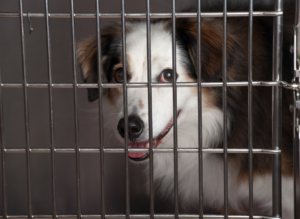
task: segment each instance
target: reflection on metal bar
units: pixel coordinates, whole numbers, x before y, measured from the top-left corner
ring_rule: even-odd
[[[125,149],[126,147],[125,154],[125,162],[126,182],[126,218],[129,219],[130,217],[130,184],[129,165],[129,161],[128,132],[128,111],[127,90],[127,66],[123,64],[124,80],[122,86],[123,84],[123,96],[124,116],[125,128],[124,132],[125,138]],[[127,63],[126,60],[126,31],[125,8],[125,4],[124,0],[121,0],[122,10],[121,14],[122,30],[122,59],[123,63]]]
[[[176,5],[175,0],[172,0],[172,58],[173,78],[172,84],[173,92],[173,133],[174,153],[174,195],[175,219],[178,219],[179,211],[178,187],[178,150],[177,152],[178,146],[178,139],[177,132],[178,134],[177,123],[177,88],[176,83],[177,79],[176,74],[177,70],[176,61],[176,15],[175,17],[176,9]]]
[[[55,152],[54,131],[54,126],[53,105],[53,91],[52,93],[53,88],[52,86],[48,86],[49,101],[50,127],[50,134],[51,154],[51,169],[52,189],[52,213],[55,219],[57,216],[56,217],[57,213],[56,194],[56,190],[55,169]],[[49,15],[48,17],[49,9],[48,4],[48,0],[45,0],[46,23],[46,27],[47,47],[47,55],[48,63],[47,61],[48,69],[48,76],[49,84],[52,84],[52,78],[51,53],[50,34]]]
[[[156,214],[155,213],[154,218],[160,219],[158,218],[164,219],[168,218],[169,219],[173,219],[175,215],[171,214]],[[122,214],[117,214],[113,215],[105,215],[106,218],[117,219],[121,219],[126,218],[126,215]],[[132,214],[134,215],[129,215],[129,218],[137,218],[135,219],[142,218],[150,218],[150,214]],[[225,217],[222,215],[203,215],[203,219],[220,219]],[[199,218],[199,215],[189,214],[179,214],[178,217],[181,218]],[[229,215],[228,218],[233,219],[245,219],[249,218],[249,216],[243,215]],[[87,218],[102,219],[102,215],[81,215],[81,219]],[[282,219],[279,217],[277,217],[261,216],[256,215],[252,218],[259,219]],[[28,218],[28,216],[26,215],[9,215],[8,218],[21,219]],[[77,215],[57,215],[58,218],[64,218],[73,219],[77,218]],[[54,217],[51,215],[33,215],[33,218],[42,218],[49,219]],[[0,216],[0,218],[4,218],[2,217]]]
[[[289,87],[293,86],[293,88],[299,88],[299,85],[289,84],[283,81],[253,81],[252,84],[254,86],[278,86]],[[223,82],[202,82],[200,87],[223,87]],[[26,87],[33,88],[48,88],[50,84],[44,83],[27,83]],[[176,85],[178,87],[197,87],[199,83],[195,82],[177,82]],[[2,83],[1,86],[7,88],[23,88],[25,84],[19,83]],[[52,88],[74,88],[74,85],[69,83],[52,83]],[[148,87],[148,83],[127,83],[127,88],[139,88]],[[123,84],[117,83],[102,83],[102,88],[119,88],[123,87]],[[227,82],[227,86],[231,87],[238,86],[247,86],[250,84],[246,81],[242,81],[238,82]],[[100,86],[96,83],[90,84],[77,83],[77,88],[97,88]],[[173,85],[169,83],[151,83],[151,87],[172,87]]]
[[[297,70],[300,70],[300,40],[299,36],[300,32],[300,14],[299,9],[300,11],[300,5],[299,1],[295,1],[296,7],[295,14],[295,18],[294,35],[294,75],[295,73],[294,77],[300,77],[299,73],[298,75],[297,73]]]
[[[280,16],[284,13],[281,11],[255,11],[254,13],[253,11],[253,16],[265,17]],[[175,17],[178,18],[195,18],[197,17],[197,13],[186,12],[187,13],[175,13]],[[202,12],[200,17],[223,17],[223,12]],[[99,13],[99,17],[102,18],[120,18],[123,16],[119,13]],[[227,15],[229,17],[245,17],[249,16],[249,12],[248,11],[244,12],[242,11],[240,12],[228,12]],[[96,18],[96,14],[94,13],[78,13],[74,14],[75,19],[76,18],[86,18],[84,19],[92,18]],[[150,17],[153,18],[172,18],[172,13],[150,13]],[[145,13],[126,13],[124,16],[127,18],[147,18],[147,14]],[[72,16],[68,13],[49,13],[49,18],[69,18]],[[3,17],[20,17],[19,13],[0,13],[0,18]],[[30,13],[30,17],[33,18],[41,18],[45,17],[45,13]],[[27,17],[28,15],[27,13],[23,13],[23,17]]]
[[[280,154],[282,150],[262,149],[253,149],[253,153],[262,154]],[[223,153],[225,149],[219,148],[203,148],[201,153]],[[80,148],[79,151],[81,153],[101,153],[102,149],[98,148]],[[197,153],[199,152],[199,148],[179,148],[177,149],[178,153]],[[57,153],[75,153],[77,149],[73,148],[55,148],[54,152]],[[125,149],[123,148],[104,148],[103,151],[105,153],[125,153]],[[51,149],[49,148],[31,148],[29,152],[34,153],[51,153]],[[153,148],[153,152],[158,153],[173,153],[175,149],[171,148]],[[246,149],[238,149],[230,148],[226,151],[229,153],[249,153],[249,149],[245,148]],[[5,153],[26,153],[28,149],[4,149]],[[141,149],[133,148],[129,148],[128,151],[131,152],[139,153],[144,152],[149,152],[148,148]],[[0,150],[1,154],[2,150]]]
[[[252,70],[253,70],[252,66],[253,62],[252,63],[253,54],[252,56],[253,46],[253,0],[249,0],[249,21],[248,42],[248,83],[249,81],[248,88],[248,147],[249,151],[248,155],[249,163],[249,212],[249,219],[253,219],[253,150],[253,139],[252,132],[253,134],[252,117],[252,88],[253,74]]]
[[[223,40],[222,61],[222,69],[223,85],[222,89],[223,93],[222,92],[223,113],[223,147],[224,151],[223,155],[224,159],[224,212],[224,219],[228,219],[228,158],[227,151],[228,147],[227,136],[227,118],[228,120],[227,113],[227,0],[224,0],[223,11],[224,14],[223,19]]]
[[[102,76],[101,47],[101,33],[100,22],[100,18],[98,15],[96,19],[97,43],[97,63],[98,69],[97,67],[98,79],[98,84],[99,90],[98,88],[99,110],[99,134],[100,152],[101,150],[100,157],[100,184],[101,184],[100,189],[101,195],[100,193],[101,203],[101,212],[105,219],[106,210],[105,207],[105,178],[104,174],[105,170],[104,165],[104,138],[103,117],[103,101],[102,78],[101,74]],[[99,0],[96,0],[96,13],[99,14]]]
[[[2,178],[2,190],[3,198],[2,196],[3,206],[3,218],[7,219],[7,202],[6,183],[6,172],[5,153],[2,153],[1,156],[2,174],[1,172]],[[4,128],[3,105],[3,99],[2,86],[0,86],[0,147],[2,151],[5,150],[4,137]],[[1,72],[1,67],[0,70],[0,85],[1,83],[1,77],[2,79]]]
[[[202,147],[203,149],[202,140],[202,92],[201,85],[202,81],[201,56],[201,1],[198,1],[197,10],[197,60],[196,73],[197,71],[198,93],[198,168],[199,178],[198,176],[199,184],[199,219],[203,219],[203,166],[203,154]]]
[[[30,158],[31,154],[29,153],[30,149],[29,132],[29,122],[28,101],[28,88],[26,87],[25,86],[23,90],[24,94],[24,104],[25,124],[25,131],[26,147],[27,149],[26,154],[26,158],[27,178],[27,190],[28,210],[28,214],[29,218],[32,218],[32,206],[31,185],[31,162]],[[23,16],[20,16],[21,38],[21,42],[22,60],[22,64],[23,78],[24,84],[27,84],[26,60],[25,43],[24,25],[24,21]],[[21,0],[19,1],[20,13],[21,14],[23,14],[23,1]]]
[[[78,112],[78,102],[77,87],[75,86],[77,83],[76,53],[76,49],[75,30],[74,7],[74,0],[71,0],[71,17],[72,37],[72,51],[73,71],[73,82],[74,86],[73,90],[74,98],[74,111],[75,129],[75,133],[76,153],[76,179],[77,210],[77,218],[80,219],[81,211],[81,190],[80,169],[80,163],[79,142],[79,133]]]
[[[153,158],[153,134],[152,105],[152,89],[151,82],[152,84],[151,55],[151,34],[150,11],[150,0],[147,0],[147,6],[146,11],[147,9],[146,17],[147,31],[147,61],[148,91],[148,114],[149,142],[149,166],[150,192],[150,218],[153,219],[154,217],[154,174],[154,170],[153,165],[154,167]]]
[[[282,110],[281,112],[282,104],[281,100],[282,96],[282,91],[281,87],[272,87],[272,149],[280,150],[282,141],[281,140],[282,130],[281,132],[282,124],[281,122],[282,118]],[[283,20],[283,15],[278,17],[274,18],[273,25],[273,74],[272,81],[280,81],[282,77],[281,78],[282,66],[282,54]],[[279,217],[282,215],[281,202],[281,154],[273,155],[272,187],[273,209],[273,216]],[[281,11],[283,7],[283,0],[275,0],[275,10]]]

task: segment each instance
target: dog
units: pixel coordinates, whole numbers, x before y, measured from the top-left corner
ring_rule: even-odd
[[[172,84],[173,77],[178,82],[197,82],[197,18],[176,18],[176,72],[173,71],[172,58],[172,19],[158,19],[151,22],[151,56],[152,82]],[[231,86],[227,87],[227,127],[223,126],[222,87],[202,87],[202,136],[203,148],[223,148],[223,129],[227,128],[228,138],[228,148],[248,148],[248,87]],[[223,18],[201,18],[201,82],[222,82]],[[248,81],[248,17],[227,17],[227,81]],[[293,100],[291,91],[282,89],[282,218],[287,219],[293,218],[293,209],[292,114],[288,109]],[[146,22],[141,20],[126,21],[126,74],[128,83],[147,82],[147,45]],[[198,93],[196,87],[177,87],[177,106],[178,148],[198,148]],[[228,198],[229,214],[249,214],[249,165],[248,154],[230,154],[228,156]],[[173,108],[172,87],[152,87],[153,148],[173,148]],[[272,63],[273,17],[253,17],[253,81],[272,81]],[[148,97],[147,88],[128,88],[128,148],[149,148]],[[224,191],[223,154],[215,154],[203,153],[203,194],[204,212],[224,213]],[[103,82],[123,84],[124,77],[122,51],[122,28],[120,24],[115,24],[102,30],[101,39],[101,61]],[[272,87],[253,87],[253,148],[272,149]],[[272,215],[272,155],[264,154],[253,154],[253,192],[254,204],[253,210],[255,215]],[[198,167],[198,153],[178,153],[178,187],[180,206],[197,209],[199,196]],[[155,153],[153,157],[154,161],[154,181],[159,187],[160,193],[172,201],[174,188],[174,153]],[[93,37],[80,42],[77,47],[77,56],[82,72],[84,83],[98,83],[97,38]],[[293,30],[293,12],[288,8],[284,11],[282,77],[283,81],[292,82],[293,56],[290,52]],[[108,88],[105,92],[105,96],[117,113],[113,122],[113,127],[116,138],[123,142],[125,137],[125,128],[123,104],[123,87],[118,88]],[[148,153],[129,153],[132,163],[145,163],[145,171],[149,171]],[[88,88],[88,101],[95,101],[98,97],[98,88]],[[228,3],[228,11],[247,11],[249,7]],[[223,4],[216,4],[205,11],[223,11]],[[273,10],[254,5],[254,11]]]

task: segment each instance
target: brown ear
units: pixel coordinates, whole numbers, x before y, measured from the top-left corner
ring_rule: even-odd
[[[97,41],[95,37],[84,40],[77,45],[77,57],[80,67],[83,80],[86,83],[98,83],[98,73],[97,56],[98,58],[97,51]],[[98,97],[98,89],[96,88],[88,88],[88,98],[90,102],[95,101]]]
[[[101,64],[102,68],[101,75],[103,82],[108,82],[111,80],[110,75],[112,68],[115,64],[119,62],[121,51],[121,35],[122,31],[120,24],[116,24],[112,26],[107,28],[102,31],[101,40]],[[83,81],[86,83],[98,83],[98,51],[97,38],[93,37],[85,40],[79,43],[77,47],[77,58],[81,69]],[[90,102],[95,101],[98,97],[98,88],[88,88],[88,98]]]
[[[201,62],[202,78],[206,81],[219,81],[221,75],[220,74],[222,70],[222,55],[223,35],[222,24],[219,24],[221,20],[204,20],[203,18],[201,25]],[[186,55],[189,60],[190,66],[188,66],[191,78],[197,78],[197,24],[197,19],[178,19],[176,25],[176,36],[179,43],[182,48],[186,51]],[[231,34],[227,33],[227,49],[229,55],[231,50],[232,51],[235,41]]]

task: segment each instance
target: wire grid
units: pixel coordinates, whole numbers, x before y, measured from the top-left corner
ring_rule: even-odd
[[[0,17],[20,17],[21,30],[23,73],[23,83],[2,83],[0,74],[0,106],[2,105],[2,87],[17,88],[23,88],[24,92],[26,135],[26,149],[6,149],[3,138],[3,109],[0,107],[0,133],[4,213],[2,218],[128,218],[232,218],[278,218],[281,213],[281,171],[280,167],[281,151],[280,145],[281,141],[280,125],[281,121],[281,105],[280,92],[285,83],[281,81],[282,29],[282,13],[283,0],[276,0],[274,11],[253,11],[253,0],[249,1],[249,12],[227,12],[227,0],[224,0],[224,12],[201,12],[200,0],[198,3],[198,13],[176,13],[175,0],[172,0],[172,13],[150,13],[150,0],[147,0],[147,13],[125,13],[125,0],[121,0],[122,8],[122,13],[99,13],[99,0],[96,0],[96,13],[75,13],[73,0],[71,0],[71,13],[49,13],[48,0],[45,0],[45,13],[30,13],[30,17],[45,18],[46,22],[48,67],[49,83],[27,83],[26,76],[26,61],[24,31],[24,18],[29,16],[28,13],[23,13],[23,1],[19,0],[20,13],[0,13]],[[193,86],[198,86],[199,115],[201,115],[201,87],[223,87],[223,100],[224,126],[227,127],[227,109],[226,102],[228,86],[248,86],[248,134],[249,140],[248,149],[227,149],[227,128],[223,133],[223,149],[202,149],[202,134],[200,133],[198,141],[199,148],[180,149],[177,144],[177,98],[177,87],[188,87]],[[102,89],[99,89],[99,102],[100,148],[79,148],[78,139],[78,132],[77,89],[84,88],[115,88],[123,86],[123,92],[125,124],[128,122],[127,103],[127,88],[132,88],[148,87],[149,125],[149,149],[128,149],[127,125],[125,125],[125,148],[105,148],[103,141],[103,128]],[[168,84],[151,82],[151,61],[150,18],[171,18],[173,22],[172,42],[173,52],[173,68],[176,73],[176,47],[175,30],[176,20],[180,17],[193,17],[198,19],[197,55],[198,64],[197,69],[199,77],[197,83],[180,83],[175,81],[175,77],[172,85]],[[123,31],[122,30],[123,63],[126,63],[126,45],[125,24],[126,18],[146,18],[147,24],[147,57],[148,83],[127,83],[125,74],[123,84],[102,83],[101,76],[100,18],[120,18],[122,23]],[[77,82],[76,59],[75,18],[92,18],[97,20],[98,56],[99,84],[81,84]],[[201,81],[201,17],[223,17],[223,82],[205,83]],[[51,18],[71,18],[74,80],[73,84],[59,83],[52,83],[51,56],[50,44],[51,46],[49,20]],[[227,42],[227,17],[243,17],[249,17],[249,36],[248,81],[234,82],[227,82],[226,46]],[[273,47],[275,52],[273,58],[273,81],[252,81],[252,48],[253,26],[253,16],[270,16],[274,17]],[[224,215],[203,215],[202,185],[203,169],[202,153],[224,153],[224,202],[225,210]],[[249,216],[228,216],[228,170],[227,153],[248,153],[250,162],[249,171]],[[125,153],[126,161],[125,169],[126,173],[126,214],[110,215],[105,214],[104,186],[104,153]],[[26,153],[27,169],[28,215],[7,215],[6,177],[5,168],[5,153]],[[77,197],[77,215],[57,215],[55,188],[55,153],[76,153]],[[153,148],[152,115],[152,87],[160,87],[158,86],[173,87],[174,148],[168,149]],[[40,148],[30,148],[27,92],[28,88],[49,88],[49,96],[51,128],[51,148],[46,149]],[[272,149],[253,149],[252,138],[252,86],[271,86],[273,90],[273,139]],[[33,215],[32,212],[30,167],[31,153],[51,153],[53,213],[52,215]],[[150,152],[150,214],[136,215],[130,214],[130,190],[128,156],[128,152]],[[68,88],[73,89],[75,99],[74,103],[75,115],[76,148],[55,148],[53,132],[54,128],[52,95],[53,89]],[[198,153],[199,159],[199,215],[185,215],[179,214],[178,199],[178,153]],[[82,215],[81,211],[80,184],[80,153],[100,153],[100,163],[102,215]],[[153,153],[174,153],[174,192],[175,210],[174,214],[154,214]],[[269,154],[273,155],[273,217],[253,216],[253,153]],[[202,124],[202,117],[198,117],[199,131]],[[126,73],[126,65],[123,69]]]

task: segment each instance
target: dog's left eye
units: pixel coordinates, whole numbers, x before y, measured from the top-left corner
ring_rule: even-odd
[[[172,82],[173,78],[173,70],[170,69],[166,69],[162,71],[160,75],[159,80],[161,82]]]

